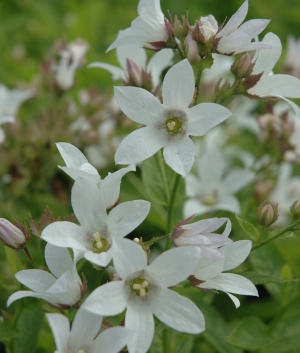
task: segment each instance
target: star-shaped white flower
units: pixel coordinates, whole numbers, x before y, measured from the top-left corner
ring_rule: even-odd
[[[76,258],[77,252],[81,253],[78,257],[83,257],[89,261],[99,266],[106,267],[112,258],[114,250],[113,238],[123,238],[139,225],[146,217],[150,209],[150,203],[143,200],[132,201],[122,203],[112,209],[107,216],[105,200],[102,193],[95,184],[81,178],[77,178],[72,189],[71,201],[74,212],[81,226],[70,222],[65,221],[52,223],[43,230],[41,237],[44,240],[54,245],[62,247],[68,247],[76,250]]]
[[[128,172],[136,170],[135,165],[130,165],[126,168],[123,168],[113,173],[110,173],[102,180],[97,170],[89,163],[87,159],[80,150],[76,147],[68,143],[61,142],[56,144],[59,151],[66,164],[66,167],[58,167],[61,169],[71,177],[75,180],[79,177],[86,179],[96,184],[102,192],[106,204],[106,208],[109,209],[118,201],[120,193],[120,185],[122,177]]]
[[[108,51],[117,47],[121,45],[128,44],[138,44],[142,46],[147,46],[151,48],[155,48],[151,43],[162,42],[167,42],[169,36],[165,24],[165,17],[161,9],[160,4],[160,0],[140,0],[138,6],[138,12],[139,16],[131,22],[131,27],[125,29],[109,47],[107,50]]]
[[[67,306],[73,306],[79,301],[84,293],[82,282],[77,272],[75,263],[73,261],[67,249],[62,248],[47,244],[45,248],[45,260],[51,273],[39,269],[23,270],[16,273],[17,280],[32,290],[32,291],[17,291],[8,298],[7,307],[17,300],[26,297],[36,297],[44,300],[59,308],[64,308]]]
[[[222,253],[217,249],[227,244],[233,242],[228,237],[231,231],[231,221],[227,218],[209,218],[211,219],[206,219],[196,222],[188,224],[184,222],[179,223],[175,228],[172,234],[172,241],[175,246],[198,246],[201,250],[201,255],[207,257],[217,258],[222,257]],[[226,221],[227,223],[225,229],[222,234],[214,233],[213,232],[222,226]]]
[[[251,76],[258,75],[262,75],[256,84],[251,88],[246,91],[251,95],[261,97],[277,97],[285,99],[285,97],[292,98],[300,98],[300,80],[294,76],[279,74],[273,74],[272,71],[281,54],[282,50],[280,39],[274,33],[267,33],[263,40],[271,44],[272,49],[264,51],[259,51],[254,59],[254,67]],[[299,112],[299,108],[296,106],[295,110]],[[289,101],[295,107],[294,103]]]
[[[117,101],[122,111],[131,119],[136,122],[145,126],[131,133],[122,141],[115,154],[115,160],[116,164],[127,164],[140,162],[150,157],[164,146],[164,158],[167,164],[176,172],[186,177],[191,169],[194,159],[194,144],[189,135],[201,136],[231,115],[231,112],[226,108],[220,105],[212,103],[204,103],[188,108],[194,97],[194,77],[192,68],[188,61],[185,59],[174,66],[168,71],[164,79],[162,90],[163,103],[150,93],[140,88],[130,87],[115,87],[115,93]]]
[[[199,178],[191,174],[187,177],[186,186],[187,195],[190,199],[184,204],[184,214],[186,218],[196,213],[202,214],[209,211],[220,210],[225,210],[231,212],[240,213],[240,204],[238,200],[233,194],[240,190],[254,179],[255,174],[249,170],[245,169],[239,169],[231,171],[225,177],[226,163],[221,151],[216,147],[212,146],[198,159],[197,166]]]
[[[222,30],[216,34],[215,40],[216,51],[221,54],[229,55],[241,53],[247,51],[262,49],[270,49],[271,45],[265,42],[251,42],[251,40],[260,34],[266,27],[271,20],[257,19],[248,21],[241,25],[245,18],[247,14],[248,10],[248,0],[246,0],[238,10],[229,20]]]
[[[224,255],[220,258],[213,258],[201,257],[197,266],[193,273],[194,276],[201,281],[205,281],[197,286],[203,289],[214,289],[223,291],[227,293],[237,307],[241,306],[239,300],[230,293],[245,295],[259,296],[257,290],[253,283],[246,278],[240,275],[229,273],[221,273],[224,271],[228,271],[240,265],[248,256],[251,250],[251,241],[246,240],[242,240],[226,245],[218,250]]]
[[[114,265],[118,275],[123,280],[113,281],[98,288],[88,297],[83,307],[92,312],[107,316],[112,316],[122,312],[126,307],[125,326],[137,333],[129,343],[128,348],[130,353],[146,353],[151,343],[154,332],[154,323],[153,314],[165,324],[177,330],[189,333],[199,333],[204,330],[205,326],[203,315],[196,306],[188,299],[167,288],[177,284],[186,279],[193,271],[200,257],[200,250],[195,247],[183,247],[170,250],[162,254],[147,267],[147,256],[140,246],[127,239],[116,239],[116,250],[114,254]]]
[[[151,75],[153,90],[153,92],[160,82],[160,75],[164,69],[172,64],[173,52],[171,49],[166,49],[155,53],[147,64],[147,57],[145,49],[137,44],[125,44],[127,45],[118,46],[116,49],[117,58],[121,66],[121,68],[107,63],[97,62],[89,64],[89,68],[95,67],[104,69],[110,72],[112,75],[113,80],[122,80],[127,83],[130,77],[135,86],[142,86],[143,76],[143,72]]]
[[[73,321],[71,331],[70,328],[70,323],[67,317],[61,314],[54,313],[52,314],[46,314],[50,326],[53,333],[56,346],[56,350],[55,353],[118,353],[128,342],[132,337],[133,333],[128,329],[121,327],[110,328],[103,331],[99,334],[102,322],[102,317],[96,314],[87,311],[80,307]]]

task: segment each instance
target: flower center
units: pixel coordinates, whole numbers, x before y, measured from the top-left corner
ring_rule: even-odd
[[[201,202],[205,205],[208,206],[213,206],[218,203],[218,196],[216,190],[214,190],[214,191],[208,194],[201,196],[200,197]]]
[[[106,252],[108,248],[109,245],[107,240],[105,238],[101,238],[99,232],[95,232],[93,235],[94,240],[92,245],[95,252],[99,253]]]
[[[86,353],[86,351],[82,349],[81,349],[76,353]]]
[[[131,283],[131,290],[137,295],[143,298],[145,298],[149,288],[149,284],[148,281],[143,278],[139,277],[137,278],[135,278]]]
[[[180,118],[176,117],[172,117],[166,120],[166,128],[169,133],[176,134],[180,133],[182,130],[182,120]]]

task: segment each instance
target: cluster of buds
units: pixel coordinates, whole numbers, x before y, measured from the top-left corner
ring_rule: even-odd
[[[26,243],[30,240],[30,237],[26,228],[16,222],[16,226],[7,220],[3,218],[0,218],[0,238],[3,243],[7,246],[13,249],[17,249],[18,250],[24,247]]]
[[[276,222],[279,216],[278,211],[278,203],[274,206],[271,205],[266,203],[266,201],[265,201],[258,207],[257,214],[257,223],[265,227],[269,227],[271,225]]]

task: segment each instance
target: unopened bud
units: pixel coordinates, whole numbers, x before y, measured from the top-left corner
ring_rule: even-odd
[[[0,218],[0,237],[3,243],[9,247],[13,248],[14,249],[19,249],[23,247],[29,239],[29,237],[24,234],[20,229],[7,220],[3,218]]]
[[[129,58],[126,59],[127,69],[128,73],[131,80],[135,86],[140,87],[142,86],[142,68],[133,60]]]
[[[249,76],[253,70],[253,68],[254,64],[251,62],[251,58],[249,54],[247,53],[240,58],[235,60],[231,68],[231,72],[238,78],[245,78]]]
[[[183,41],[187,36],[189,32],[189,25],[187,20],[185,16],[183,14],[182,18],[182,22],[179,20],[177,16],[175,16],[174,21],[174,35],[177,39],[178,38]]]
[[[294,201],[290,207],[290,211],[292,215],[296,218],[300,218],[300,202],[299,200],[295,200],[297,201]]]
[[[196,22],[195,28],[193,34],[193,39],[200,43],[205,44],[211,40],[216,34],[218,30],[218,24],[213,15],[208,15],[210,16],[200,17],[200,20]]]
[[[265,201],[258,207],[257,214],[257,223],[262,225],[266,227],[268,227],[272,224],[275,223],[278,218],[278,204],[274,205],[276,206],[269,205],[271,204],[266,204],[266,201]]]

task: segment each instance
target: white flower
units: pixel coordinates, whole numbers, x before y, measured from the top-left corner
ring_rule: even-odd
[[[189,276],[197,264],[201,251],[195,247],[183,247],[170,250],[160,255],[148,267],[146,255],[140,246],[127,239],[117,239],[114,260],[115,269],[122,280],[110,282],[96,289],[87,299],[83,307],[92,312],[107,316],[111,316],[121,313],[126,307],[125,327],[137,332],[128,345],[129,353],[146,353],[151,343],[154,332],[154,323],[153,314],[165,324],[177,330],[189,333],[199,333],[204,330],[205,325],[203,316],[195,304],[188,299],[167,288],[182,282]]]
[[[126,328],[116,327],[107,329],[99,334],[102,322],[102,317],[96,314],[87,311],[80,307],[73,321],[71,331],[70,328],[70,323],[67,317],[61,314],[46,314],[50,326],[54,336],[56,347],[55,353],[118,353],[131,338],[132,336],[132,332]]]
[[[250,42],[254,38],[264,30],[270,21],[270,20],[255,19],[248,21],[241,25],[247,14],[248,10],[248,0],[246,0],[236,13],[232,16],[224,27],[220,32],[218,32],[215,38],[216,51],[221,54],[229,55],[241,53],[247,51],[255,50],[260,49],[270,49],[271,45],[265,42]]]
[[[174,66],[168,71],[164,79],[162,90],[163,104],[154,96],[150,93],[140,88],[130,87],[115,87],[115,92],[116,98],[121,109],[129,118],[138,123],[146,126],[134,131],[123,140],[116,152],[115,158],[116,164],[127,164],[140,162],[148,158],[164,146],[164,158],[167,164],[179,174],[187,176],[191,169],[194,159],[194,144],[189,135],[198,136],[202,136],[212,128],[226,119],[231,113],[229,110],[217,104],[211,103],[203,103],[190,108],[189,107],[194,95],[194,77],[192,68],[188,61],[185,59]]]
[[[118,46],[126,44],[138,44],[142,46],[147,46],[150,48],[155,48],[154,43],[163,43],[168,41],[169,37],[168,33],[165,26],[165,17],[161,10],[160,4],[160,0],[140,0],[138,6],[138,12],[139,16],[131,22],[131,27],[125,29],[109,47],[107,50],[108,51],[117,47]]]
[[[246,185],[254,179],[254,173],[245,169],[238,169],[230,172],[224,177],[226,166],[226,164],[223,156],[218,148],[211,146],[199,159],[197,164],[198,174],[200,179],[191,174],[187,177],[186,186],[187,195],[190,199],[184,204],[184,214],[186,218],[196,213],[202,214],[209,211],[220,210],[226,210],[231,212],[240,213],[240,204],[237,198],[233,194],[240,190]]]
[[[153,90],[160,84],[160,75],[164,69],[172,64],[173,52],[171,49],[165,49],[154,54],[148,63],[145,49],[136,44],[128,44],[117,47],[116,52],[121,68],[110,64],[99,62],[92,63],[87,67],[91,68],[93,67],[102,68],[110,72],[112,75],[113,80],[122,80],[127,83],[130,79],[137,86],[143,86],[143,74],[150,74],[152,82]]]
[[[72,189],[71,201],[74,212],[81,226],[65,221],[52,223],[43,230],[41,237],[46,241],[57,246],[65,247],[69,247],[81,253],[78,257],[82,256],[89,261],[99,266],[106,267],[112,258],[114,250],[113,238],[123,238],[139,225],[146,217],[150,209],[150,203],[143,200],[132,201],[122,203],[112,209],[107,216],[106,206],[102,191],[94,184],[85,179],[77,178]]]
[[[285,61],[285,67],[289,72],[290,74],[299,78],[300,78],[300,39],[297,39],[292,36],[288,36],[287,41],[287,49]]]
[[[54,65],[53,70],[55,74],[55,81],[59,88],[63,90],[68,90],[74,85],[75,81],[75,71],[80,67],[85,55],[86,51],[88,50],[89,46],[87,42],[83,40],[75,40],[67,45],[66,49],[60,51],[60,57],[61,55],[60,62],[56,65]]]
[[[188,224],[184,222],[179,223],[175,228],[172,234],[172,240],[175,246],[198,246],[201,250],[201,256],[217,258],[222,257],[222,253],[216,248],[218,248],[232,242],[228,237],[231,231],[231,221],[227,218],[211,218]],[[216,230],[222,226],[227,221],[226,227],[222,234],[212,233]]]
[[[126,168],[123,168],[113,173],[109,173],[106,178],[102,180],[96,169],[90,164],[86,158],[79,149],[69,143],[65,143],[61,142],[56,144],[59,151],[66,164],[66,167],[58,167],[65,172],[72,178],[75,180],[79,177],[86,179],[96,184],[102,192],[104,198],[106,203],[106,208],[111,208],[118,200],[120,192],[120,185],[122,177],[129,171],[135,171],[135,165],[131,165]]]
[[[292,98],[300,98],[300,80],[297,78],[290,75],[277,74],[273,75],[272,70],[281,55],[282,48],[280,40],[274,33],[267,33],[264,39],[266,42],[271,44],[272,49],[265,51],[259,51],[254,59],[254,68],[250,76],[261,75],[257,83],[251,88],[246,91],[251,95],[261,97],[277,97],[285,99],[285,97]],[[293,105],[294,110],[299,113],[299,109],[294,103],[289,101],[289,103]]]
[[[198,287],[204,289],[214,289],[223,291],[227,293],[234,303],[237,308],[241,305],[238,299],[230,293],[245,295],[259,296],[256,288],[251,281],[244,277],[236,274],[228,273],[221,273],[224,271],[228,271],[240,265],[248,256],[251,250],[251,241],[246,240],[242,240],[224,246],[219,250],[224,256],[220,258],[211,258],[201,257],[197,266],[193,273],[193,275],[203,283],[199,284]]]
[[[278,177],[277,182],[268,199],[273,205],[278,203],[278,207],[279,215],[278,222],[286,223],[287,219],[286,214],[290,211],[290,207],[294,201],[300,199],[300,176],[292,176],[293,169],[291,164],[287,162],[281,163],[278,173]]]
[[[19,291],[11,295],[8,300],[7,307],[17,300],[26,297],[34,297],[42,299],[59,308],[63,308],[66,306],[73,306],[80,300],[83,294],[83,286],[80,278],[77,272],[76,267],[67,249],[62,248],[47,244],[45,248],[45,260],[51,273],[39,269],[23,270],[16,273],[17,280],[32,290],[33,291]]]
[[[213,15],[207,15],[209,16],[201,17],[200,16],[200,20],[198,22],[199,29],[203,37],[203,42],[206,43],[213,37],[215,36],[218,30],[218,24]]]

